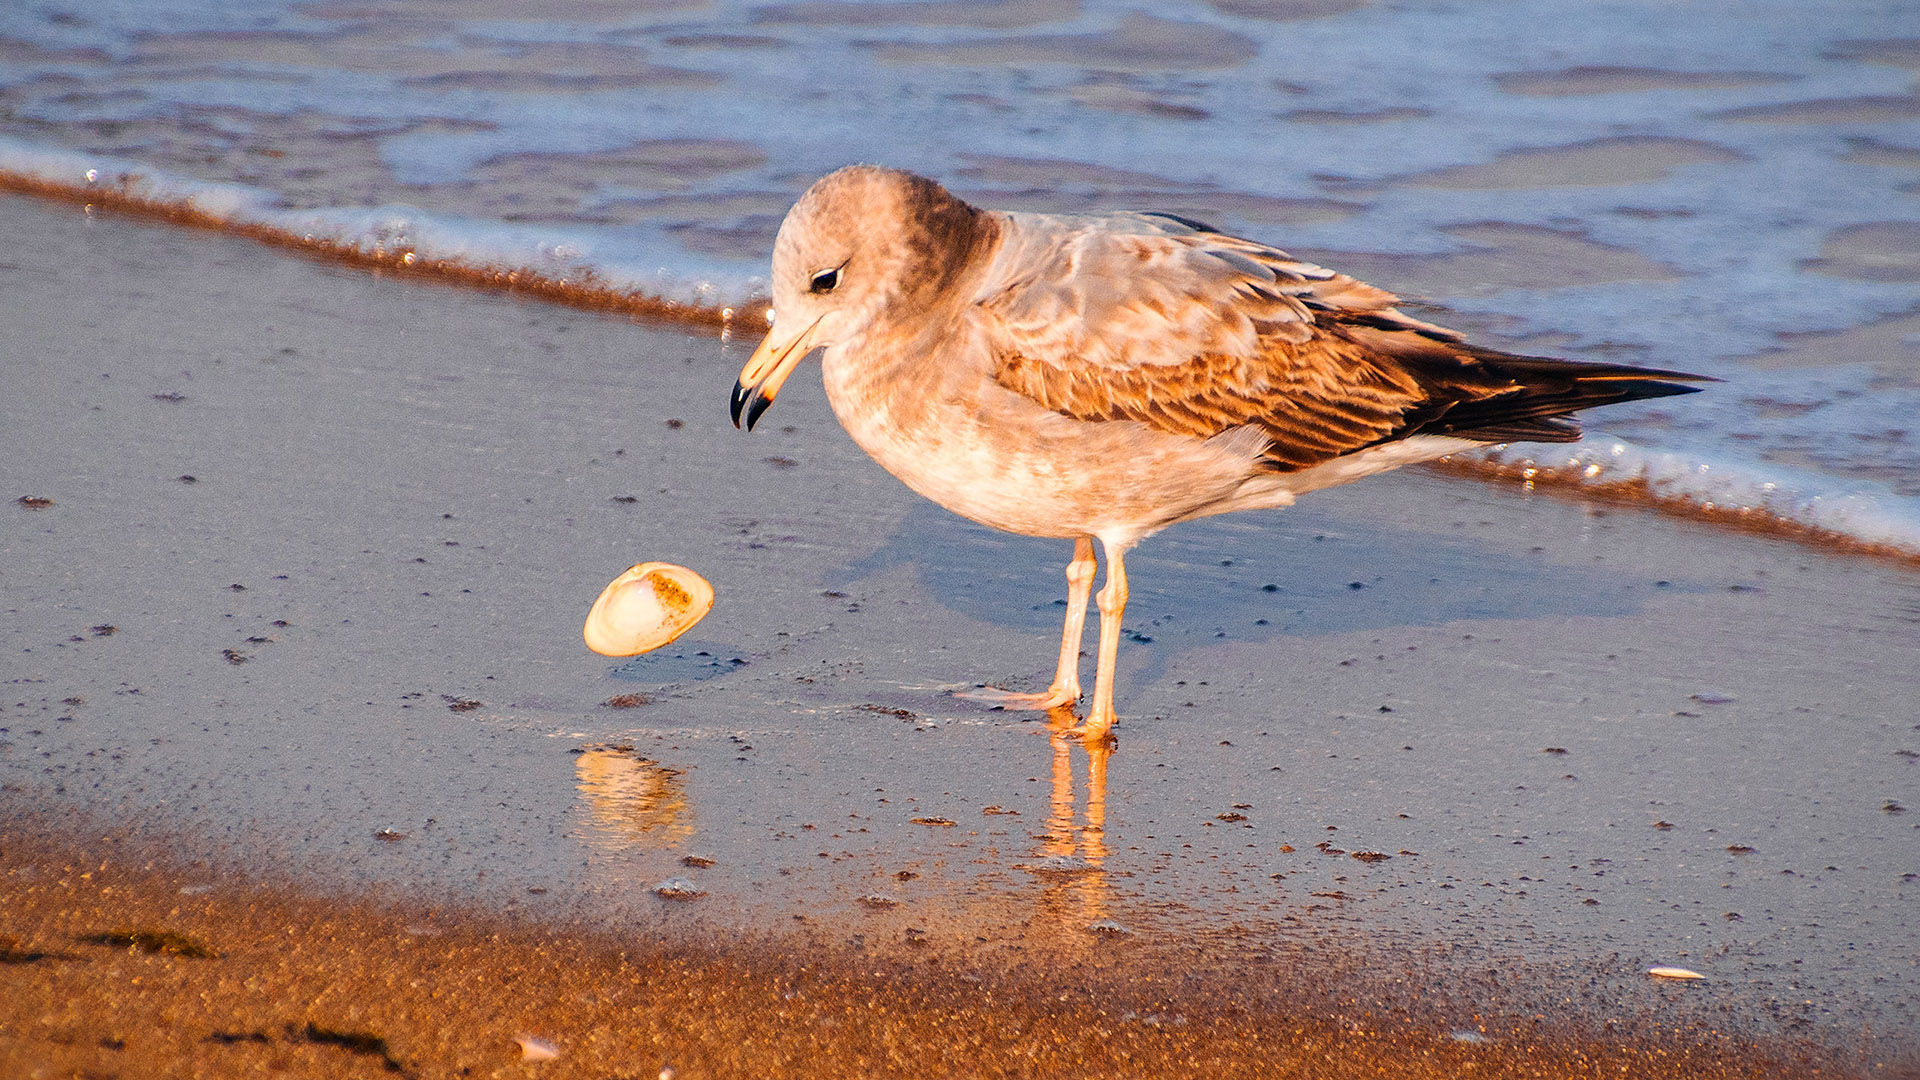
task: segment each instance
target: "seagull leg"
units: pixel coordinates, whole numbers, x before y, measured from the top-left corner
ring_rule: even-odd
[[[1049,689],[1042,693],[1016,693],[987,686],[963,692],[958,696],[990,702],[1003,709],[1024,709],[1047,710],[1077,702],[1080,696],[1079,661],[1086,612],[1096,568],[1093,544],[1091,537],[1076,538],[1073,559],[1066,568],[1069,589],[1063,634],[1056,676]]]
[[[1051,705],[1069,704],[1077,701],[1081,694],[1079,675],[1080,653],[1086,612],[1096,568],[1093,543],[1091,537],[1078,537],[1075,542],[1074,557],[1065,570],[1069,588],[1062,641],[1055,679],[1046,696]]]
[[[1102,540],[1106,560],[1106,581],[1097,598],[1101,614],[1099,653],[1093,701],[1086,721],[1080,730],[1085,741],[1103,739],[1116,721],[1113,703],[1115,670],[1123,615],[1129,593],[1124,566],[1124,553],[1128,545]]]

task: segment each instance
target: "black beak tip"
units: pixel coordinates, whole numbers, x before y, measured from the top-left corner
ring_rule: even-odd
[[[737,381],[732,392],[730,410],[733,423],[737,429],[741,427],[742,412],[750,395],[746,387]],[[747,430],[751,430],[750,422]]]
[[[756,393],[747,409],[746,424],[747,431],[751,432],[758,420],[773,403],[774,398],[762,396]]]

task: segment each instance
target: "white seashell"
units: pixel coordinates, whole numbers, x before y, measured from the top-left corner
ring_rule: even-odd
[[[523,1061],[540,1062],[557,1059],[560,1055],[559,1050],[552,1044],[533,1036],[521,1036],[515,1040],[520,1047]]]
[[[711,610],[716,595],[711,585],[695,571],[671,563],[651,562],[634,565],[610,583],[595,602],[586,619],[583,634],[587,647],[602,655],[620,657],[637,655],[667,645],[693,626]]]
[[[1686,980],[1698,980],[1707,978],[1702,974],[1686,968],[1661,966],[1649,968],[1647,973],[1651,976],[1658,978]]]

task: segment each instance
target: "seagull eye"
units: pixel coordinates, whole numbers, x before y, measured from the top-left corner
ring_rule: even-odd
[[[839,283],[841,275],[842,267],[836,267],[819,271],[811,276],[809,290],[812,294],[824,294],[831,293]]]

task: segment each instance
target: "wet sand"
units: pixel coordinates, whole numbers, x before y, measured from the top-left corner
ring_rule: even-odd
[[[1354,973],[1355,952],[1254,969],[1222,982],[1207,951],[1160,948],[1149,958],[1101,952],[1038,966],[971,963],[933,946],[886,956],[828,936],[790,933],[749,941],[673,940],[447,908],[307,897],[196,867],[165,874],[144,867],[154,850],[98,839],[82,854],[65,836],[46,843],[9,834],[0,893],[11,934],[0,938],[0,975],[8,990],[0,1015],[0,1069],[10,1076],[509,1076],[576,1077],[1002,1076],[1541,1077],[1687,1076],[1705,1078],[1846,1075],[1846,1060],[1786,1038],[1753,1043],[1704,1024],[1617,1037],[1547,1014],[1443,1016],[1435,1001],[1458,1002],[1410,984],[1433,973],[1405,968],[1392,978]]]
[[[1407,473],[1324,494],[1293,511],[1192,524],[1150,540],[1135,557],[1117,751],[1096,757],[1035,721],[952,697],[977,681],[1035,689],[1051,671],[1065,548],[988,532],[920,502],[852,447],[805,376],[752,437],[727,425],[724,397],[751,341],[727,342],[513,297],[370,276],[218,236],[0,197],[9,393],[0,399],[6,601],[0,613],[0,803],[9,955],[75,954],[0,967],[17,1051],[65,1068],[113,1069],[99,1039],[155,1047],[144,1073],[233,1022],[268,1039],[206,1045],[316,1070],[345,1051],[304,1031],[377,1031],[406,1069],[507,1068],[521,1024],[571,1048],[547,1067],[738,1076],[772,1061],[913,1074],[915,1046],[993,1075],[1270,1066],[1269,1035],[1365,1073],[1426,1052],[1451,1076],[1463,1054],[1513,1075],[1575,1072],[1699,1074],[1657,1055],[1694,1052],[1736,1074],[1790,1075],[1808,1045],[1859,1071],[1913,1069],[1919,850],[1911,658],[1920,638],[1920,578],[1910,569],[1506,487]],[[579,623],[601,586],[629,564],[654,558],[695,567],[719,588],[716,611],[675,647],[623,664],[585,652]],[[887,1023],[781,1027],[750,972],[827,971],[836,1003],[872,1001],[875,970],[903,1003]],[[331,995],[304,981],[243,1009],[239,959],[293,981],[306,962],[262,945],[291,926],[356,943]],[[703,1034],[697,1044],[620,1042],[634,1000],[603,991],[636,971],[692,985],[645,1022]],[[83,944],[113,916],[207,940],[218,962]],[[492,1023],[506,976],[597,996]],[[472,930],[429,957],[389,944],[429,905]],[[1034,1038],[1033,1016],[1084,1034],[1102,1002],[1137,1001],[1126,1039]],[[414,962],[477,973],[475,998],[422,1003]],[[1336,1035],[1399,980],[1390,1035]],[[54,868],[100,859],[115,893]],[[1656,963],[1702,970],[1700,984],[1654,983]],[[973,978],[1005,989],[952,1019]],[[1059,1003],[1060,971],[1099,993]],[[666,901],[653,889],[677,877],[700,896]]]

